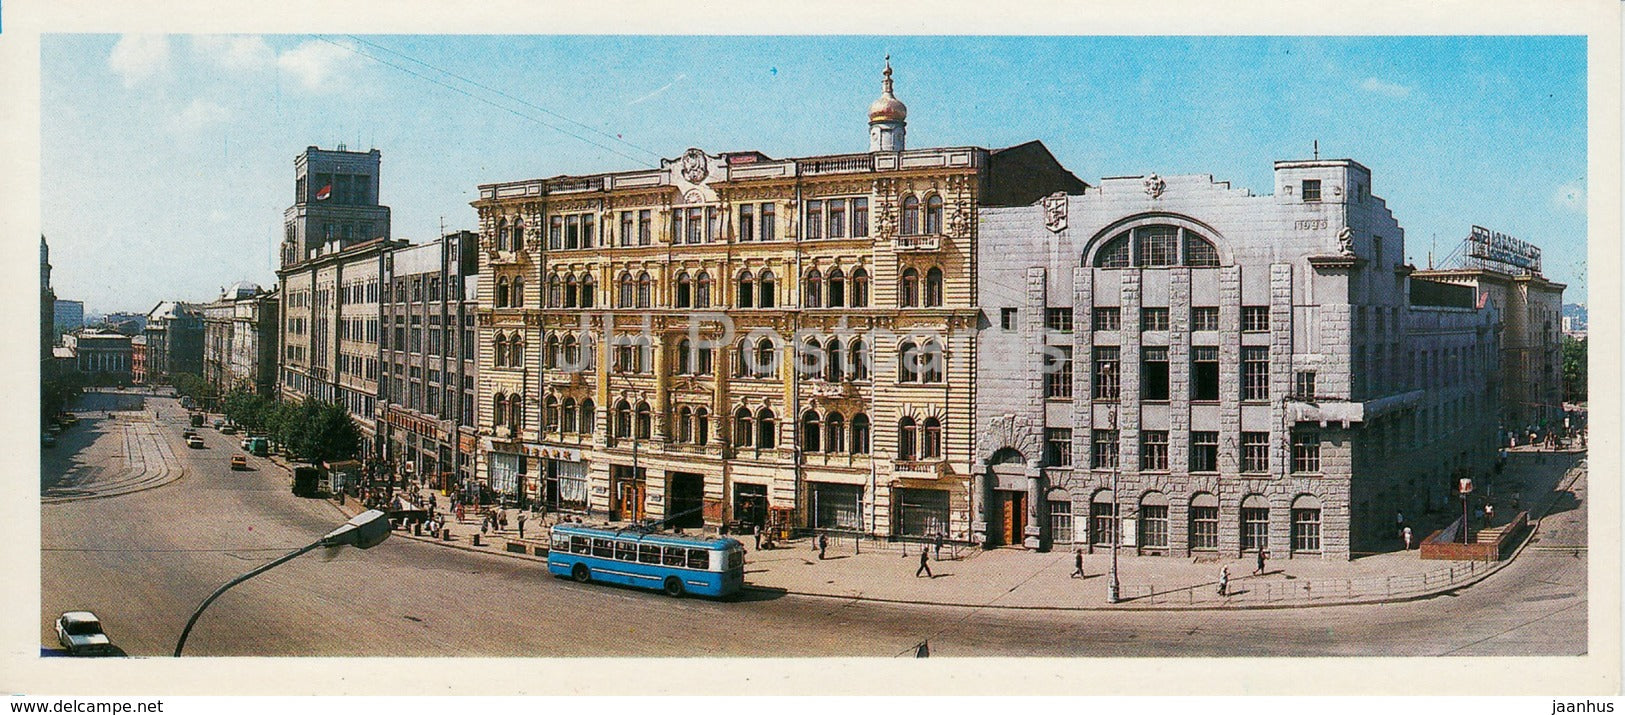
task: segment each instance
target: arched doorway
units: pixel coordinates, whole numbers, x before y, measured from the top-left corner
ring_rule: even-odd
[[[1026,459],[1017,449],[1006,447],[995,452],[989,460],[991,491],[991,502],[988,516],[989,528],[989,546],[1022,545],[1027,524],[1028,506]]]

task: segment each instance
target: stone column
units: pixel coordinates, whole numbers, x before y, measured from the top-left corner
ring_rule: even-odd
[[[992,485],[989,472],[989,465],[985,459],[979,459],[974,462],[972,475],[973,481],[971,511],[973,515],[972,528],[972,541],[986,547],[989,542],[987,535],[988,524],[993,516],[987,512],[990,507]],[[871,502],[874,495],[869,495]]]
[[[1028,493],[1027,516],[1023,542],[1025,548],[1036,550],[1043,548],[1043,537],[1044,530],[1039,520],[1042,511],[1038,506],[1044,492],[1044,476],[1038,459],[1028,459],[1025,465],[1025,473]]]

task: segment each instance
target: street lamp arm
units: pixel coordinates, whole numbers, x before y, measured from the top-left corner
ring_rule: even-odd
[[[252,570],[236,577],[218,588],[199,605],[186,624],[177,642],[173,656],[180,657],[190,632],[206,608],[229,589],[273,568],[315,549],[326,545],[328,539],[324,538],[300,548]]]

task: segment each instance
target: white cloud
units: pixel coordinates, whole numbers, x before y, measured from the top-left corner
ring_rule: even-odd
[[[257,35],[199,35],[192,38],[193,47],[200,53],[212,59],[227,70],[255,71],[271,66],[276,60],[276,54],[263,38]]]
[[[215,102],[202,99],[194,99],[191,104],[171,119],[171,127],[177,131],[184,132],[190,132],[198,130],[215,123],[223,122],[230,118],[230,111]]]
[[[153,76],[168,66],[170,49],[167,37],[160,35],[136,35],[128,34],[122,36],[110,52],[107,63],[111,69],[122,77],[125,86],[129,87]]]
[[[279,55],[276,61],[278,68],[295,76],[309,90],[333,90],[341,88],[344,83],[343,70],[357,61],[357,55],[350,49],[322,41],[309,41]]]
[[[1586,209],[1586,188],[1584,179],[1578,179],[1563,184],[1557,187],[1552,199],[1556,206],[1583,213]]]
[[[1408,96],[1413,88],[1374,77],[1367,77],[1359,86],[1362,90],[1395,98],[1402,98]]]

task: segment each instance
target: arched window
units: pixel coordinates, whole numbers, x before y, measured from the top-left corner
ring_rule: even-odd
[[[1185,265],[1192,267],[1217,267],[1221,265],[1218,253],[1213,244],[1203,237],[1193,231],[1185,230]]]
[[[692,307],[693,299],[693,286],[692,281],[689,275],[685,270],[677,274],[676,279],[676,284],[675,307],[682,308],[688,308]]]
[[[815,411],[809,410],[802,415],[802,449],[807,453],[814,453],[823,451],[820,446],[822,429],[818,416]]]
[[[516,219],[511,227],[509,246],[509,250],[518,251],[524,249],[524,233],[525,225],[523,219]]]
[[[510,395],[508,402],[509,416],[508,421],[512,429],[516,434],[524,429],[523,400],[519,394]]]
[[[614,436],[618,438],[629,438],[632,434],[632,413],[630,404],[624,399],[616,403],[614,410]]]
[[[872,357],[867,345],[862,338],[854,338],[849,347],[849,373],[852,379],[861,381],[869,379]]]
[[[578,371],[582,369],[580,344],[574,335],[566,335],[562,342],[562,353],[563,364],[555,367],[561,367],[568,371]]]
[[[1134,266],[1156,268],[1177,266],[1204,267],[1219,267],[1221,258],[1214,244],[1206,237],[1191,229],[1169,224],[1154,224],[1134,227],[1113,236],[1102,244],[1095,254],[1094,267],[1119,268]]]
[[[845,307],[845,278],[844,273],[840,268],[835,268],[828,274],[828,298],[827,303],[828,307]]]
[[[926,383],[943,383],[944,369],[944,357],[942,347],[934,341],[923,342],[919,356],[919,367],[920,381]]]
[[[596,285],[594,280],[590,273],[583,275],[581,279],[580,298],[579,305],[584,308],[591,308],[595,306],[596,294],[595,296]]]
[[[749,366],[748,361],[750,350],[748,340],[741,338],[739,342],[735,344],[733,360],[733,376],[738,377],[746,377],[751,375],[752,371]]]
[[[920,203],[917,197],[909,195],[902,200],[902,217],[900,233],[906,236],[918,235],[920,227]]]
[[[693,435],[693,411],[687,406],[682,406],[678,412],[678,428],[677,441],[680,443],[688,443],[692,441]]]
[[[775,277],[771,270],[765,268],[759,273],[757,289],[757,300],[759,308],[775,308],[776,299]]]
[[[702,270],[696,276],[694,283],[694,299],[693,303],[695,308],[703,309],[711,307],[712,280],[708,273]]]
[[[618,279],[618,298],[617,307],[622,308],[630,308],[634,307],[635,294],[636,289],[632,275],[628,272],[623,272]]]
[[[1098,252],[1095,261],[1095,267],[1106,268],[1122,268],[1130,266],[1130,235],[1126,232],[1109,240]]]
[[[636,434],[638,439],[647,439],[651,438],[652,432],[652,412],[650,406],[647,402],[640,401],[636,408]]]
[[[493,407],[492,411],[493,421],[493,426],[498,427],[506,426],[507,410],[507,399],[505,393],[497,392],[493,398]]]
[[[508,355],[507,348],[507,338],[502,334],[498,332],[493,341],[494,363],[496,367],[504,367],[508,366],[507,359]]]
[[[709,440],[709,431],[710,427],[708,410],[704,407],[700,407],[695,410],[695,443],[702,446],[706,445]]]
[[[738,277],[737,286],[737,307],[744,308],[749,308],[754,306],[754,276],[749,270],[741,271]]]
[[[637,307],[642,308],[649,308],[652,304],[652,279],[649,273],[645,272],[641,272],[638,277],[637,282]]]
[[[913,418],[904,416],[898,423],[898,461],[915,461],[917,453],[918,427]]]
[[[763,337],[757,341],[754,357],[753,375],[757,377],[772,377],[776,371],[776,348],[771,338]]]
[[[578,418],[577,405],[574,398],[566,397],[562,402],[559,409],[560,425],[560,433],[573,434],[577,432],[577,426]]]
[[[502,276],[497,279],[495,307],[504,308],[509,306],[510,285],[507,276]]]
[[[842,415],[837,412],[830,412],[824,420],[824,450],[829,453],[834,454],[845,452],[846,437],[845,424]]]
[[[844,356],[840,339],[832,337],[824,344],[825,379],[830,382],[838,382],[844,378],[845,370]]]
[[[864,413],[859,413],[852,418],[850,429],[851,431],[850,450],[851,454],[868,454],[870,450],[870,421]]]
[[[675,372],[682,375],[693,374],[693,364],[691,344],[687,337],[678,342],[676,350],[676,358],[677,362]]]
[[[937,267],[931,267],[926,274],[923,298],[923,305],[929,307],[939,307],[943,305],[944,298],[943,293],[944,288],[943,283],[944,275],[941,269]]]
[[[942,457],[942,430],[939,420],[934,417],[927,417],[923,424],[923,436],[920,453],[921,459],[933,459]]]
[[[574,308],[579,306],[579,290],[576,276],[573,274],[566,274],[564,281],[563,307],[568,308]]]
[[[851,280],[850,303],[851,307],[868,307],[869,301],[869,277],[865,269],[858,267],[853,270]]]
[[[803,284],[804,292],[803,306],[810,308],[817,308],[822,306],[822,293],[823,285],[820,272],[815,268],[807,273]]]
[[[911,267],[903,270],[899,283],[899,307],[918,307],[920,294],[920,279],[919,272]]]
[[[581,403],[579,409],[579,426],[580,432],[586,435],[592,435],[596,429],[596,418],[595,405],[591,399],[584,399]]]
[[[704,345],[694,350],[695,361],[696,365],[695,374],[700,375],[710,375],[714,370],[713,349],[708,345]]]
[[[561,365],[561,342],[556,334],[547,337],[543,368],[556,369]]]
[[[943,200],[939,194],[933,194],[927,199],[925,216],[924,233],[928,235],[938,235],[942,233],[943,217]]]
[[[523,278],[515,277],[512,284],[512,291],[510,295],[510,303],[511,307],[524,307],[525,301],[525,291]]]
[[[897,355],[897,364],[898,368],[897,383],[912,383],[920,380],[920,360],[918,347],[913,341],[904,341],[899,345]]]
[[[748,447],[753,445],[754,429],[752,414],[747,408],[741,407],[736,410],[734,418],[734,447]]]
[[[519,335],[515,335],[511,337],[509,345],[509,367],[525,367],[524,349],[525,347],[523,337]]]
[[[756,446],[760,449],[770,449],[776,446],[776,421],[774,413],[768,408],[764,407],[759,409],[756,416],[757,432]]]
[[[543,423],[543,429],[547,432],[552,432],[557,431],[560,423],[559,406],[559,401],[554,395],[548,395],[544,400]]]

